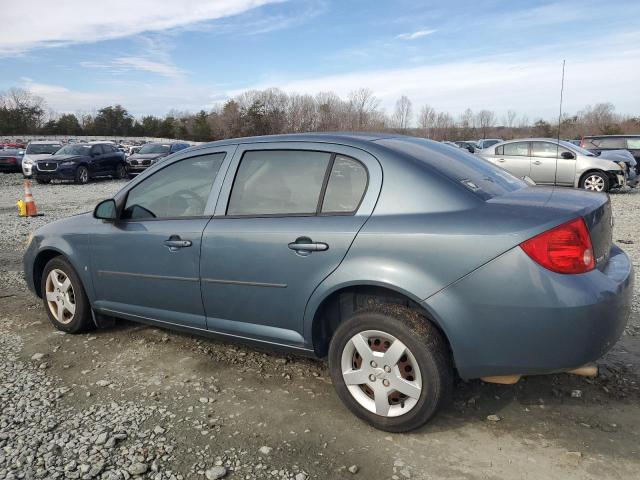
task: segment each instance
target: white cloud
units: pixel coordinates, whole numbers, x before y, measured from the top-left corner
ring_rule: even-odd
[[[410,33],[403,33],[396,36],[397,39],[406,40],[413,40],[427,36],[432,34],[436,32],[438,30],[432,29],[428,29],[430,30],[421,30]]]
[[[567,60],[564,103],[564,112],[575,112],[586,105],[601,102],[612,102],[619,112],[632,114],[640,111],[640,98],[637,94],[637,86],[640,82],[640,71],[637,67],[637,60],[640,56],[640,34],[629,34],[609,39],[595,38],[586,48],[590,55],[584,56],[585,46],[581,44],[570,51],[554,46],[544,50],[520,51],[516,54],[491,56],[481,59],[455,61],[446,63],[382,70],[363,71],[309,78],[293,79],[279,75],[270,77],[251,88],[277,87],[287,92],[314,93],[330,90],[345,98],[352,90],[364,87],[370,88],[381,101],[381,105],[389,111],[393,110],[396,99],[405,94],[412,100],[415,112],[422,104],[428,104],[439,110],[457,114],[468,108],[493,110],[500,115],[511,109],[534,118],[552,118],[557,115],[561,75],[562,58]],[[228,91],[230,97],[236,95],[240,90]]]
[[[150,72],[171,78],[180,78],[184,73],[184,71],[173,65],[168,63],[159,62],[139,57],[122,57],[113,61],[113,64],[117,66],[129,67],[138,70]]]
[[[186,0],[174,1],[142,0],[111,0],[107,2],[86,0],[67,0],[63,1],[41,0],[23,0],[12,3],[10,8],[4,8],[2,15],[2,34],[0,38],[0,54],[8,55],[21,53],[34,48],[77,43],[85,43],[130,36],[144,32],[154,32],[236,15],[266,4],[280,2],[284,0]]]

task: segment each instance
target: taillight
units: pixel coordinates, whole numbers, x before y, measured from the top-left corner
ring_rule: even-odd
[[[535,261],[544,267],[554,272],[566,274],[576,274],[588,272],[596,267],[591,239],[586,224],[582,218],[577,218],[538,235],[520,244],[521,248]]]

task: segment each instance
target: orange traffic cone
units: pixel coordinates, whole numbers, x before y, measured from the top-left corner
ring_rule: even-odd
[[[35,203],[31,191],[31,182],[28,180],[24,180],[24,202],[26,205],[26,212],[27,216],[38,216],[36,204]]]

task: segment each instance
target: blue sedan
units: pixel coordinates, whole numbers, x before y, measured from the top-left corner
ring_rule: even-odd
[[[82,332],[118,318],[227,339],[234,339],[327,359],[338,396],[354,414],[378,428],[396,433],[423,426],[446,400],[456,376],[510,384],[522,376],[563,371],[594,373],[589,364],[604,355],[620,337],[630,312],[634,271],[627,255],[612,242],[612,212],[607,194],[533,186],[465,151],[423,139],[376,134],[302,134],[217,141],[178,152],[143,172],[113,197],[98,204],[93,212],[50,223],[34,232],[24,256],[25,279],[33,292],[41,298],[53,326],[68,333]]]

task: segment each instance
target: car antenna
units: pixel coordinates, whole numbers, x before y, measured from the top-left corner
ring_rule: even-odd
[[[562,116],[562,107],[564,87],[565,65],[566,59],[563,59],[562,69],[561,88],[560,92],[559,113],[557,134],[556,155],[556,165],[554,177],[554,184],[558,183],[557,182],[557,175],[559,155],[560,130],[561,126]]]

